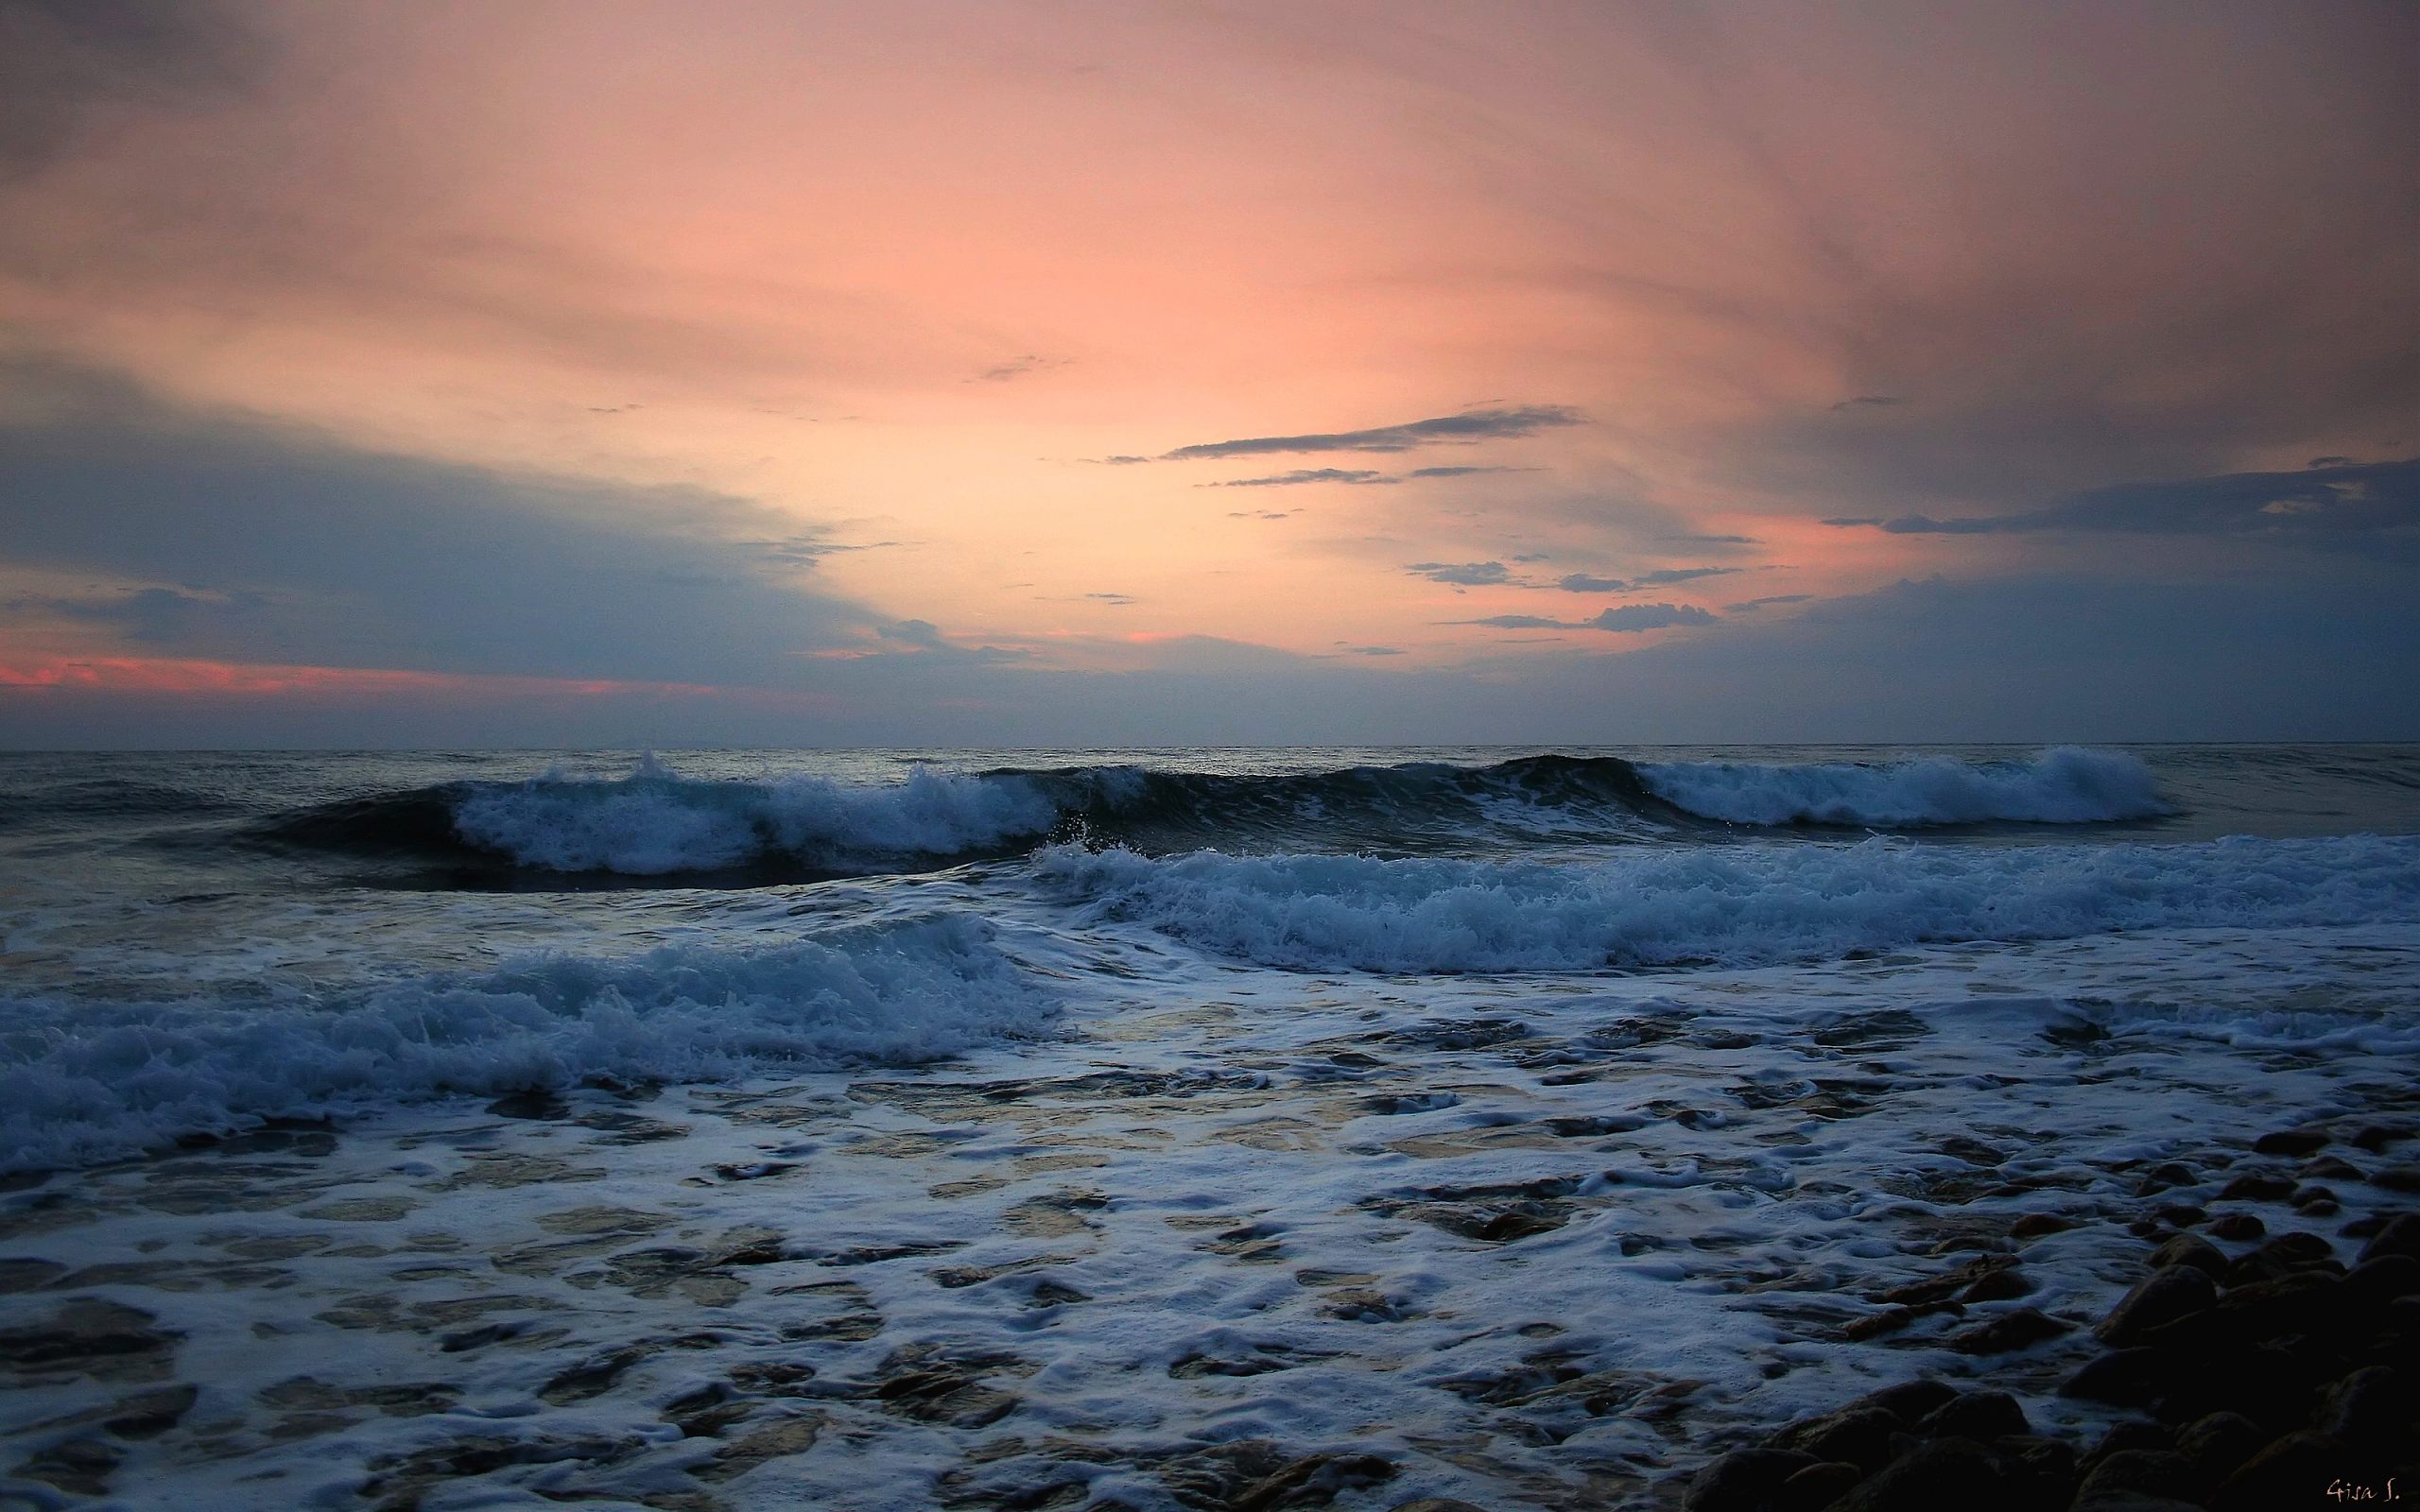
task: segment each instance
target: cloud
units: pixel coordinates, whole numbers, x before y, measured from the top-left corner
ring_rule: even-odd
[[[1378,471],[1331,468],[1299,469],[1281,474],[1209,482],[1195,485],[1203,488],[1250,488],[1332,484],[1351,486],[1394,486],[1409,481],[1460,477],[1479,474],[1533,471],[1520,468],[1475,465],[1426,467],[1400,473],[1389,473]]]
[[[1582,573],[1569,574],[1559,580],[1557,586],[1564,591],[1576,593],[1614,593],[1651,587],[1667,587],[1712,576],[1735,574],[1745,570],[1737,567],[1701,566],[1689,568],[1655,570],[1628,580],[1597,576]]]
[[[1822,523],[1838,527],[1872,526],[1889,533],[1973,535],[2057,532],[2100,532],[2325,539],[2420,536],[2420,458],[2387,463],[2318,466],[2297,472],[2245,472],[2163,483],[2121,485],[2078,492],[2042,510],[1941,519],[1927,516],[1830,518]]]
[[[228,7],[206,0],[13,0],[0,8],[0,178],[27,175],[65,156],[81,135],[136,113],[206,104],[238,94],[257,81],[267,59],[266,48]]]
[[[1427,562],[1409,564],[1405,571],[1442,584],[1460,586],[1484,586],[1504,584],[1512,580],[1509,568],[1500,559],[1481,562],[1456,563]]]
[[[1725,606],[1725,612],[1731,614],[1750,613],[1767,607],[1810,602],[1818,595],[1804,593],[1789,594],[1770,595]]]
[[[1248,488],[1285,487],[1329,483],[1358,486],[1390,485],[1400,482],[1399,478],[1372,470],[1353,470],[1322,468],[1297,470],[1282,474],[1201,483],[1197,488]]]
[[[1273,521],[1290,518],[1297,511],[1288,510],[1245,510],[1241,511],[1230,511],[1227,517],[1234,519],[1252,519],[1267,521]]]
[[[1159,460],[1194,460],[1274,454],[1340,452],[1398,453],[1435,443],[1469,444],[1487,439],[1523,438],[1547,428],[1575,426],[1585,422],[1579,411],[1562,404],[1481,409],[1399,424],[1356,431],[1251,438],[1184,446],[1162,455]]]
[[[1905,402],[1898,396],[1882,394],[1858,396],[1838,402],[1829,407],[1835,412],[1856,408],[1895,406]]]
[[[1028,353],[980,370],[964,381],[971,383],[1005,383],[1030,373],[1066,366],[1070,359],[1046,357]]]
[[[809,588],[804,567],[832,545],[823,536],[743,500],[698,490],[621,486],[424,461],[344,448],[311,434],[169,410],[106,378],[51,365],[0,369],[0,390],[31,386],[45,397],[47,417],[0,426],[0,564],[112,580],[103,592],[9,605],[16,618],[46,613],[115,627],[124,638],[186,657],[226,661],[663,682],[796,685],[802,653],[861,643],[880,618],[862,607]]]
[[[1589,618],[1573,622],[1529,614],[1505,614],[1448,623],[1512,629],[1552,628],[1561,629],[1591,629],[1620,633],[1633,633],[1670,627],[1716,623],[1716,616],[1698,607],[1661,603],[1610,608]]]
[[[1135,597],[1122,593],[1111,592],[1092,592],[1081,595],[1084,599],[1107,604],[1115,607],[1130,607],[1138,601]]]
[[[1405,654],[1401,648],[1385,645],[1344,645],[1343,653],[1354,656],[1368,658],[1392,657]]]

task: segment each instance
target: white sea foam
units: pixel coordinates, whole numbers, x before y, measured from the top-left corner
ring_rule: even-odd
[[[676,944],[627,958],[533,956],[481,975],[424,976],[324,1003],[176,1003],[103,1006],[85,1002],[0,1001],[0,1169],[73,1164],[133,1152],[181,1135],[242,1127],[268,1117],[315,1116],[445,1091],[488,1093],[603,1077],[631,1081],[689,1081],[867,1063],[915,1063],[1044,1030],[1055,1005],[998,946],[989,925],[960,914],[836,932],[820,939],[739,949]]]
[[[2150,817],[2172,812],[2145,764],[2131,754],[2061,747],[2026,762],[1972,763],[1941,756],[1879,765],[1815,764],[1778,765],[1737,763],[1639,764],[1640,779],[1658,798],[1703,817],[1763,826],[1802,823],[1906,827],[1989,822],[2086,823]]]
[[[2227,840],[2192,845],[1988,848],[1887,841],[1641,848],[1596,861],[1562,864],[1296,854],[1241,858],[1210,851],[1155,860],[1126,850],[1046,850],[1035,862],[1044,883],[1074,896],[1095,919],[1139,922],[1216,952],[1266,965],[1318,971],[1565,971],[1700,962],[1743,965],[1824,958],[1927,941],[2049,939],[2117,931],[2420,921],[2420,839],[2350,837],[2320,840]]]
[[[683,779],[650,757],[627,781],[605,782],[541,779],[518,785],[479,788],[457,802],[454,826],[464,840],[534,868],[648,875],[733,868],[773,857],[844,866],[854,859],[958,855],[1047,832],[1058,816],[1056,807],[1031,783],[1017,778],[968,776],[918,767],[895,786],[856,786],[804,775],[754,782]]]

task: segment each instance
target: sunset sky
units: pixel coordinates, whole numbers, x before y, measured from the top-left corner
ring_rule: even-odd
[[[0,0],[0,743],[14,745],[914,744],[2420,737],[2420,9],[2398,3],[1469,4],[146,3]]]

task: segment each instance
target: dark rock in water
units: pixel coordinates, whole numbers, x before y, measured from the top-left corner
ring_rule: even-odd
[[[1958,1352],[1978,1355],[2004,1353],[2021,1349],[2071,1332],[2073,1325],[2050,1317],[2031,1307],[2007,1313],[1950,1334],[1944,1342]]]
[[[1769,1442],[1775,1448],[1800,1452],[1818,1461],[1841,1461],[1855,1464],[1870,1473],[1880,1469],[1893,1455],[1893,1439],[1909,1426],[1897,1413],[1879,1407],[1852,1406],[1792,1425]]]
[[[2302,1127],[2270,1132],[2259,1137],[2252,1146],[2256,1154],[2301,1156],[2312,1154],[2331,1142],[2334,1137],[2330,1131],[2323,1127],[2306,1125]]]
[[[2415,1397],[2411,1383],[2392,1366],[2380,1365],[2358,1369],[2325,1391],[2314,1420],[2329,1435],[2356,1448],[2390,1450],[2401,1444],[2420,1442],[2413,1434]]]
[[[2126,1295],[2094,1331],[2097,1338],[2115,1348],[2138,1343],[2149,1331],[2214,1307],[2220,1298],[2217,1284],[2207,1273],[2190,1264],[2176,1264],[2155,1269]]]
[[[2240,1414],[2222,1411],[2204,1416],[2178,1433],[2175,1449],[2189,1461],[2205,1487],[2220,1484],[2267,1444],[2268,1435],[2256,1424]]]
[[[2357,1131],[2348,1143],[2368,1153],[2380,1153],[2392,1144],[2411,1137],[2415,1130],[2415,1125],[2406,1123],[2394,1122],[2369,1125]]]
[[[2206,1222],[2208,1217],[2206,1210],[2198,1205],[2187,1203],[2163,1205],[2155,1211],[2155,1216],[2162,1222],[2176,1228],[2189,1228]]]
[[[2420,1295],[2420,1261],[2405,1255],[2387,1254],[2365,1261],[2345,1275],[2342,1283],[2347,1296],[2357,1306],[2379,1306],[2402,1297]]]
[[[1960,1293],[1957,1299],[1964,1304],[2011,1299],[2031,1294],[2035,1289],[2034,1283],[2015,1267],[2010,1266],[1991,1272]]]
[[[2237,1242],[2258,1238],[2266,1232],[2266,1224],[2256,1216],[2249,1213],[2232,1212],[2219,1215],[2209,1222],[2207,1232],[2214,1238]]]
[[[2384,1255],[2401,1255],[2420,1260],[2420,1214],[2401,1213],[2394,1216],[2365,1245],[2359,1257],[2362,1263]]]
[[[2232,1285],[2253,1280],[2271,1280],[2306,1269],[2336,1265],[2333,1246],[2323,1237],[2306,1232],[2290,1231],[2277,1235],[2232,1263],[2224,1279]]]
[[[2200,1358],[2170,1381],[2156,1403],[2160,1417],[2174,1422],[2191,1422],[2221,1410],[2240,1413],[2274,1435],[2301,1425],[2308,1417],[2322,1381],[2308,1349],[2295,1345],[2267,1344],[2232,1349],[2219,1349]]]
[[[2011,1256],[1985,1254],[1932,1277],[1889,1289],[1878,1296],[1878,1300],[1900,1305],[1923,1306],[1946,1301],[2016,1263]]]
[[[2290,1178],[2272,1173],[2248,1172],[2230,1180],[2219,1193],[2221,1200],[2273,1201],[2282,1199],[2290,1194],[2295,1184]]]
[[[2029,1240],[2066,1230],[2078,1227],[2075,1221],[2056,1214],[2041,1213],[2029,1213],[2017,1219],[2010,1229],[2011,1238],[2021,1240]]]
[[[2222,1275],[2230,1264],[2227,1256],[2213,1245],[2198,1236],[2180,1234],[2161,1246],[2151,1258],[2150,1264],[2156,1269],[2181,1265],[2189,1266],[2215,1279]]]
[[[2278,1508],[2317,1503],[2327,1486],[2349,1467],[2349,1453],[2344,1444],[2320,1434],[2305,1431],[2289,1434],[2267,1446],[2224,1481],[2206,1503],[2213,1512],[2272,1512]]]
[[[2058,1388],[2062,1397],[2125,1406],[2145,1406],[2160,1395],[2177,1364],[2167,1350],[2132,1347],[2105,1353],[2086,1362]]]
[[[1861,1468],[1850,1463],[1834,1461],[1816,1464],[1796,1472],[1783,1483],[1773,1502],[1778,1512],[1821,1512],[1863,1480],[1865,1473]]]
[[[2358,1181],[2364,1178],[2361,1170],[2348,1161],[2335,1156],[2323,1156],[2306,1162],[2297,1168],[2296,1175],[2306,1180],[2330,1180]]]
[[[1983,1391],[1962,1396],[1935,1410],[1919,1423],[1918,1432],[1933,1437],[1958,1436],[1986,1442],[2005,1437],[2030,1435],[2032,1429],[2019,1402],[2006,1392]]]
[[[98,1496],[107,1493],[109,1478],[126,1457],[124,1450],[102,1439],[76,1438],[51,1445],[17,1466],[16,1473],[27,1481],[40,1482],[77,1496]]]
[[[552,1121],[566,1119],[570,1114],[569,1105],[554,1090],[531,1088],[504,1094],[487,1105],[488,1113],[519,1120]]]
[[[43,1324],[0,1330],[0,1369],[28,1375],[75,1373],[100,1379],[156,1379],[167,1372],[182,1334],[154,1328],[155,1316],[139,1309],[91,1298],[78,1298],[65,1303]]]
[[[2041,1508],[2058,1508],[2071,1502],[2077,1481],[2077,1457],[2073,1449],[2065,1442],[2031,1435],[2002,1436],[1993,1441],[1994,1452],[1999,1456],[2019,1505]]]
[[[2159,1424],[2135,1420],[2115,1423],[2082,1462],[2086,1474],[2110,1456],[2123,1452],[2169,1452],[2175,1447],[2175,1438],[2170,1430]]]
[[[2192,1186],[2201,1179],[2190,1167],[2172,1161],[2155,1166],[2144,1174],[2136,1189],[2136,1196],[2148,1196],[2172,1188]]]
[[[2373,1171],[2368,1178],[2372,1184],[2387,1190],[2405,1193],[2420,1193],[2420,1164],[2406,1163],[2381,1167]]]
[[[1714,1460],[1698,1471],[1682,1502],[1684,1512],[1750,1512],[1776,1506],[1779,1488],[1794,1474],[1820,1463],[1816,1455],[1789,1449],[1761,1448],[1734,1451]]]
[[[2018,1501],[1999,1461],[1981,1446],[1962,1438],[1944,1438],[1926,1443],[1856,1486],[1832,1504],[1832,1512],[1939,1512],[1947,1507],[1961,1512],[2018,1512]]]
[[[2203,1489],[2191,1462],[2178,1452],[2150,1450],[2121,1450],[2100,1457],[2085,1473],[2075,1499],[2080,1506],[2123,1492],[2189,1502],[2197,1498]]]
[[[1919,1378],[1878,1390],[1857,1399],[1846,1404],[1846,1409],[1877,1409],[1892,1414],[1910,1428],[1927,1416],[1958,1397],[1960,1393],[1946,1383],[1927,1378]]]
[[[1850,1342],[1863,1342],[1903,1330],[1921,1314],[1916,1309],[1902,1307],[1895,1307],[1851,1320],[1841,1329],[1841,1337]]]

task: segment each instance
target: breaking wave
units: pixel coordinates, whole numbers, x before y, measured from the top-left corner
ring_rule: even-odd
[[[1046,840],[1080,837],[1156,854],[1201,849],[1445,854],[1529,842],[1623,843],[1721,826],[1851,825],[1901,828],[1987,823],[2086,824],[2169,814],[2144,765],[2130,755],[2062,748],[2027,762],[1970,763],[1943,758],[1878,765],[1636,764],[1614,757],[1530,756],[1480,767],[1425,763],[1272,775],[1183,772],[1125,765],[959,772],[919,766],[895,784],[848,784],[807,774],[752,782],[685,779],[651,757],[621,781],[543,777],[521,782],[458,782],[320,806],[272,818],[252,833],[268,843],[363,856],[559,873],[644,877],[746,873],[753,880],[804,880],[930,868],[1021,853]]]
[[[82,1001],[0,1001],[0,1170],[70,1165],[133,1153],[184,1136],[237,1130],[274,1117],[316,1117],[444,1092],[492,1093],[603,1080],[630,1083],[717,1080],[747,1074],[927,1061],[1046,1030],[1057,1005],[995,942],[989,925],[961,914],[835,932],[821,938],[748,949],[673,944],[624,959],[535,956],[480,974],[420,977],[322,1001],[159,1003],[108,1006]]]
[[[1317,971],[1561,971],[1695,964],[1760,965],[1825,958],[1930,942],[2062,938],[2124,930],[2420,922],[2420,839],[2356,837],[2320,840],[2226,840],[2191,845],[1985,848],[1913,844],[1876,838],[1858,843],[1632,849],[1594,862],[1546,863],[1292,854],[1247,858],[1208,852],[1167,858],[1056,847],[1037,859],[1039,877],[1097,921],[1130,921],[1252,963]]]

